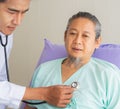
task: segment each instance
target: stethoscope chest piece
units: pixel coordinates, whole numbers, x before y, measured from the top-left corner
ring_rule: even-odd
[[[71,87],[73,88],[77,88],[75,89],[79,88],[79,83],[77,82],[72,82]]]

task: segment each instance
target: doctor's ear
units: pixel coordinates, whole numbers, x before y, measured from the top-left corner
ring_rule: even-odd
[[[65,41],[67,34],[67,29],[64,33],[64,41]]]

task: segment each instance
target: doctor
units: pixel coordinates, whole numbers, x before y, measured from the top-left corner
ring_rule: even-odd
[[[23,18],[25,13],[29,10],[30,0],[0,0],[0,109],[5,109],[6,107],[7,106],[13,108],[18,108],[21,101],[22,100],[43,100],[52,105],[54,105],[60,107],[64,107],[69,103],[72,96],[73,88],[71,88],[68,86],[61,86],[59,85],[46,87],[38,88],[26,88],[28,87],[18,85],[8,82],[9,77],[7,77],[7,73],[5,56],[5,54],[8,59],[12,46],[13,35],[12,33],[21,22]]]

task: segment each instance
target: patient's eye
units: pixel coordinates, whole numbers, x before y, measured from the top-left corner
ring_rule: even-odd
[[[86,37],[90,37],[86,34],[83,34],[82,36],[88,38]]]
[[[76,35],[78,33],[74,32],[70,32],[70,35]]]
[[[69,30],[68,33],[68,35],[72,36],[76,36],[78,33],[74,30]]]

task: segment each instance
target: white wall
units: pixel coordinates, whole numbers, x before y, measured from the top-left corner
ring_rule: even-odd
[[[96,15],[102,24],[102,29],[103,43],[115,43],[120,44],[119,36],[120,34],[120,26],[119,28],[120,22],[120,14],[119,12],[120,8],[119,3],[120,5],[120,0],[32,0],[31,3],[31,7],[22,24],[15,32],[14,37],[14,43],[13,48],[10,59],[10,73],[11,81],[12,81],[18,84],[24,85],[28,85],[38,59],[43,48],[43,40],[44,38],[48,38],[50,40],[55,43],[63,44],[63,36],[66,25],[68,20],[71,16],[79,11],[88,11]]]

